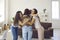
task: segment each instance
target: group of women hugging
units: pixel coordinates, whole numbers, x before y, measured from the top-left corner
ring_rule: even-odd
[[[11,28],[13,36],[13,40],[18,40],[18,27],[20,26],[22,29],[22,40],[32,40],[32,32],[33,34],[32,28],[33,26],[32,25],[34,24],[36,29],[38,33],[38,40],[44,40],[44,29],[41,25],[40,22],[40,18],[39,18],[37,9],[35,9],[35,8],[31,10],[27,8],[23,11],[25,12],[23,14],[22,11],[17,11],[15,17],[14,18],[13,25],[11,25]]]

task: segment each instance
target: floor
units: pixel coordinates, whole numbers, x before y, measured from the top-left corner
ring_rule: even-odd
[[[43,39],[46,40],[53,40],[51,39]],[[17,40],[22,40],[22,38],[21,38]],[[31,39],[34,40],[39,40],[37,39]]]
[[[22,40],[23,39],[19,36],[18,35],[18,40]],[[11,37],[10,34],[12,32],[7,33],[10,35],[7,36],[9,36],[8,39],[11,40],[9,38]],[[33,38],[31,39],[33,40],[37,40],[39,39]],[[0,35],[0,40],[1,40],[1,39],[3,35]],[[54,40],[52,39],[43,39],[46,40]]]
[[[18,36],[18,40],[22,40],[23,39]],[[32,40],[39,40],[36,38],[32,38]],[[46,40],[54,40],[52,39],[43,39]]]

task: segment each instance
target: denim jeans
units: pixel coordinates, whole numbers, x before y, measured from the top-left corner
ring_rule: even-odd
[[[11,27],[13,38],[13,40],[18,40],[18,27],[12,27],[14,26]]]
[[[32,26],[26,26],[26,25],[22,27],[22,34],[23,40],[32,40]]]

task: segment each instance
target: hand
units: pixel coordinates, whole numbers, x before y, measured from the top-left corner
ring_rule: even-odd
[[[26,18],[22,21],[24,22],[28,22],[29,20],[29,18]]]
[[[24,15],[23,18],[26,18],[27,16],[28,15]]]

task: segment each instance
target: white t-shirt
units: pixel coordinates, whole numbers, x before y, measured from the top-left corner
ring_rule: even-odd
[[[41,26],[41,25],[37,16],[32,17],[35,19],[35,24],[34,22],[35,28],[40,28]]]
[[[40,28],[44,30],[45,29],[41,26],[40,21],[38,17],[39,16],[35,16],[33,17],[35,20],[35,24],[34,22],[35,28]]]
[[[16,27],[20,26],[16,24],[16,26],[12,23],[11,22],[11,26]]]

